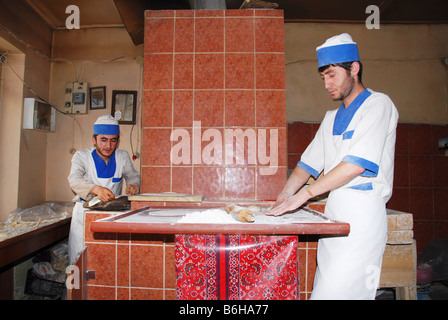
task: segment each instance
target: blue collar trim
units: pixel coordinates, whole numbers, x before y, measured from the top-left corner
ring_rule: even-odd
[[[111,155],[108,161],[107,166],[104,160],[100,157],[96,151],[96,149],[95,149],[91,152],[94,161],[98,178],[111,178],[115,175],[116,167],[115,152]]]
[[[364,89],[352,102],[346,109],[343,102],[337,112],[334,123],[333,130],[333,135],[341,135],[344,133],[356,112],[363,103],[371,94],[370,90]]]

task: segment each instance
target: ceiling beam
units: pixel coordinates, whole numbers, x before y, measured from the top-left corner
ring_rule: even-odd
[[[142,44],[144,40],[144,20],[145,0],[136,0],[132,1],[124,0],[114,0],[114,2],[120,15],[127,30],[135,46]]]
[[[152,0],[135,0],[131,1],[127,0],[114,0],[115,5],[132,40],[135,46],[144,43],[144,27],[145,23],[144,18],[144,10],[157,10],[190,9],[190,5],[188,0],[166,0],[162,1]]]

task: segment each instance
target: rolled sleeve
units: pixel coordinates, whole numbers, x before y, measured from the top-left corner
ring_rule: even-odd
[[[296,165],[304,170],[316,179],[319,175],[320,173],[315,169],[308,165],[302,161],[299,161]]]
[[[365,170],[361,175],[361,176],[370,177],[377,176],[379,169],[379,165],[368,160],[354,156],[348,155],[343,158],[342,161],[351,163],[361,167],[365,169]]]
[[[141,183],[141,179],[140,175],[135,169],[132,163],[128,153],[126,151],[126,155],[124,158],[124,163],[123,174],[126,180],[126,184],[129,185],[135,185],[139,187],[140,189]]]
[[[75,193],[79,197],[84,200],[88,199],[90,191],[95,187],[95,184],[85,178],[86,174],[86,162],[85,155],[79,151],[75,153],[72,159],[72,164],[70,173],[68,177],[68,181],[71,188]]]

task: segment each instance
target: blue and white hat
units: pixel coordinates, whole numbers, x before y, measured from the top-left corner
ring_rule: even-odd
[[[109,114],[101,116],[100,116],[94,124],[94,134],[111,135],[119,135],[119,124],[117,120]]]
[[[360,61],[358,49],[357,44],[353,41],[351,35],[344,33],[328,39],[326,41],[324,44],[316,48],[318,64],[318,68],[328,65],[339,63],[355,61]]]

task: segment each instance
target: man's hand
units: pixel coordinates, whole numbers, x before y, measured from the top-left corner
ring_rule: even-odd
[[[310,197],[308,193],[302,189],[297,193],[297,194],[284,200],[280,203],[279,202],[278,204],[279,200],[278,198],[277,201],[275,205],[269,211],[264,214],[268,215],[273,216],[278,216],[283,214],[289,211],[295,210],[296,209],[303,205]]]
[[[290,195],[285,192],[281,192],[278,196],[276,201],[272,207],[271,210],[277,207],[278,206],[290,197]]]
[[[126,189],[126,194],[133,195],[140,193],[138,192],[140,191],[138,186],[134,185],[130,184],[132,185],[128,185]]]
[[[97,195],[99,199],[103,202],[106,202],[115,199],[115,196],[113,192],[107,188],[99,186],[95,186],[90,192],[92,194],[93,194]]]

